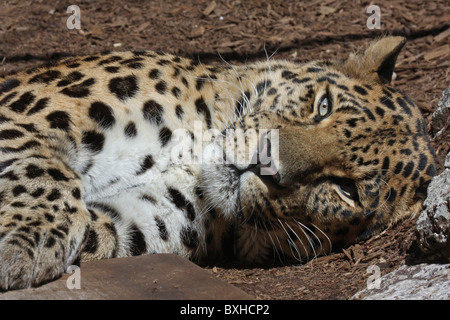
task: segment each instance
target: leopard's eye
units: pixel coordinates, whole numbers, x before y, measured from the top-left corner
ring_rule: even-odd
[[[327,96],[326,95],[320,99],[318,107],[318,115],[322,118],[326,117],[331,111],[331,104]]]
[[[342,200],[344,201],[352,207],[356,207],[357,205],[361,205],[361,202],[359,196],[358,190],[355,182],[349,179],[341,178],[335,178],[331,180],[335,183],[334,184],[333,187]]]

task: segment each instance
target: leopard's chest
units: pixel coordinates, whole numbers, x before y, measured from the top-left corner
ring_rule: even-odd
[[[138,114],[128,112],[123,114],[116,113],[115,124],[103,132],[104,138],[101,150],[97,152],[84,148],[79,148],[70,155],[70,165],[82,176],[84,192],[84,200],[88,208],[105,207],[112,208],[119,214],[113,218],[119,236],[128,234],[130,225],[136,225],[142,233],[148,246],[157,252],[176,252],[182,256],[191,257],[193,249],[198,247],[204,236],[204,220],[205,202],[197,196],[201,166],[198,158],[194,158],[195,150],[194,138],[189,129],[166,121],[159,123],[149,121]]]
[[[115,119],[114,124],[107,128],[101,128],[101,139],[93,134],[92,136],[84,135],[80,138],[82,147],[76,147],[68,151],[68,164],[83,178],[85,201],[94,201],[114,196],[125,190],[132,189],[147,184],[162,180],[170,175],[170,170],[181,165],[177,158],[173,154],[173,150],[181,144],[190,147],[190,141],[186,139],[181,141],[177,138],[186,130],[178,124],[171,123],[167,121],[163,123],[145,119],[139,110],[128,110],[124,112],[115,109]],[[191,163],[185,161],[182,165],[190,167]],[[194,179],[193,174],[190,179]]]

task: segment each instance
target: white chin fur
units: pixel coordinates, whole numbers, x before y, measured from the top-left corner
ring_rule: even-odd
[[[222,213],[225,217],[231,219],[237,215],[239,208],[239,190],[240,186],[239,175],[235,169],[230,165],[223,162],[222,147],[215,143],[211,143],[205,147],[203,151],[202,168],[202,174],[201,185],[206,201],[211,204],[213,208]]]

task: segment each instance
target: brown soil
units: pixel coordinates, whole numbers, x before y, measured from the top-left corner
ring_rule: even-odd
[[[362,49],[375,36],[387,33],[405,35],[409,40],[398,60],[394,85],[415,100],[429,120],[443,92],[449,85],[450,50],[449,46],[450,26],[450,9],[447,0],[432,1],[406,0],[377,1],[381,11],[381,30],[369,30],[366,25],[369,15],[365,12],[371,1],[348,1],[326,0],[303,1],[287,0],[266,1],[222,0],[195,0],[179,2],[173,0],[140,2],[122,0],[112,1],[85,1],[77,2],[81,10],[81,30],[69,30],[66,26],[68,1],[15,1],[5,0],[0,6],[0,75],[41,64],[60,57],[101,52],[107,50],[118,51],[144,49],[161,50],[199,59],[203,63],[223,63],[222,59],[232,63],[244,63],[270,56],[298,61],[322,58],[344,58],[349,52]],[[383,275],[405,263],[405,258],[414,259],[414,253],[407,252],[414,238],[414,220],[408,220],[365,242],[314,260],[304,265],[246,269],[215,267],[207,268],[210,272],[260,299],[347,299],[366,285],[371,272],[367,272],[368,266],[377,265]],[[448,131],[432,142],[437,152],[438,170],[442,170],[444,158],[450,147]]]

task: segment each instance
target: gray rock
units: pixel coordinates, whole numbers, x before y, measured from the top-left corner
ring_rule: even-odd
[[[445,168],[450,168],[450,153],[448,153],[446,157],[446,159],[444,165]]]
[[[390,273],[379,278],[379,288],[367,288],[354,295],[351,299],[378,300],[446,300],[450,299],[450,264],[446,264],[442,265],[438,264],[422,264],[410,266],[405,265]],[[373,285],[374,281],[369,284]]]
[[[424,203],[424,209],[421,213],[417,221],[416,228],[416,234],[417,238],[416,243],[418,247],[428,258],[435,259],[446,260],[450,262],[450,153],[447,154],[444,166],[445,168],[441,174],[433,178],[428,188],[428,195]],[[432,115],[431,126],[431,131],[434,136],[438,136],[446,131],[449,125],[450,113],[450,86],[443,93],[436,110]]]
[[[432,116],[431,123],[431,134],[433,137],[438,135],[445,130],[446,125],[448,125],[448,120],[450,116],[450,87],[444,91],[436,109]]]
[[[431,258],[448,260],[450,263],[450,152],[446,158],[445,164],[446,168],[441,174],[433,178],[428,188],[428,195],[424,203],[424,209],[421,213],[417,221],[416,227],[417,243],[418,247],[423,253]]]

